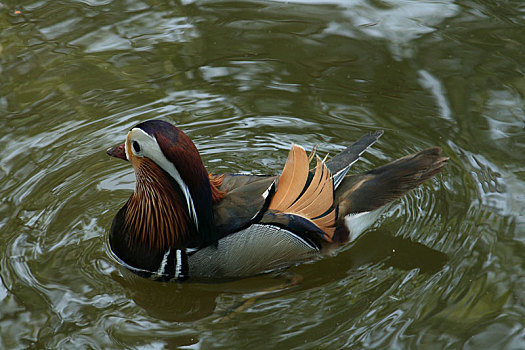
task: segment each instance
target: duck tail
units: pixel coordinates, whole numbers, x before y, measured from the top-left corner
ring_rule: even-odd
[[[403,195],[407,192],[439,173],[448,161],[448,157],[442,156],[440,147],[431,148],[406,156],[388,164],[362,174],[346,177],[336,192],[336,197],[335,201],[338,205],[341,218],[349,214],[353,214],[372,211],[379,208]]]

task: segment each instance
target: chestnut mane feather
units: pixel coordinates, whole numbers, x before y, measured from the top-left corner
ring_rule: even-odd
[[[124,228],[129,234],[130,238],[129,242],[130,246],[137,244],[144,245],[161,250],[172,246],[181,245],[190,235],[189,218],[185,208],[185,204],[181,199],[173,185],[162,169],[149,159],[142,159],[141,163],[136,172],[136,188],[129,200],[124,220],[125,224]]]

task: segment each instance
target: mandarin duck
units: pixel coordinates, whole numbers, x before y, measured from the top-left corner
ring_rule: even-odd
[[[151,120],[138,124],[129,131],[124,143],[107,150],[107,154],[130,162],[136,175],[136,187],[128,201],[117,213],[112,223],[109,238],[110,248],[119,263],[140,276],[161,281],[180,281],[188,279],[218,279],[241,278],[282,269],[299,263],[317,259],[355,239],[363,230],[363,215],[374,219],[384,206],[440,172],[449,158],[441,156],[441,148],[430,148],[402,158],[367,172],[351,175],[347,174],[351,165],[382,135],[382,131],[366,135],[328,161],[315,157],[315,166],[310,170],[313,155],[308,156],[303,148],[293,144],[282,172],[279,176],[235,174],[211,174],[205,168],[195,144],[179,128],[165,121]]]

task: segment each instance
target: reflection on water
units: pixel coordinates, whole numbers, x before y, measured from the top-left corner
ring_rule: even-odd
[[[509,3],[434,1],[164,1],[80,1],[63,3],[43,0],[0,4],[0,199],[0,348],[172,348],[178,346],[212,348],[351,348],[415,348],[420,346],[470,348],[524,348],[524,246],[525,242],[524,105],[522,7]],[[130,165],[106,159],[104,149],[121,141],[130,127],[152,117],[175,122],[194,140],[211,172],[279,173],[291,142],[332,155],[368,131],[386,129],[385,135],[353,170],[360,172],[428,146],[440,146],[451,160],[444,173],[392,204],[369,231],[353,245],[323,260],[294,267],[285,274],[274,274],[216,284],[161,284],[131,276],[112,259],[105,239],[113,216],[127,199],[135,181]]]
[[[226,281],[219,285],[188,283],[174,285],[170,283],[162,283],[150,281],[139,277],[124,269],[120,270],[121,274],[112,274],[113,278],[126,290],[126,294],[133,299],[135,303],[145,309],[149,315],[162,320],[182,322],[198,320],[210,315],[215,311],[217,306],[215,301],[219,294],[227,291],[239,294],[244,298],[234,307],[222,309],[223,317],[220,321],[233,318],[241,311],[259,299],[272,297],[284,293],[291,294],[299,288],[307,288],[318,287],[331,282],[335,279],[344,279],[347,275],[349,269],[357,269],[363,266],[376,265],[381,268],[394,268],[408,271],[418,269],[421,273],[434,274],[440,271],[445,265],[447,258],[445,254],[409,240],[376,231],[372,231],[355,243],[346,253],[349,257],[344,269],[337,269],[332,260],[320,262],[317,268],[332,271],[328,280],[321,274],[317,277],[314,285],[303,281],[302,275],[289,271],[272,273],[268,276],[261,276],[239,281]],[[379,247],[376,242],[383,242]]]

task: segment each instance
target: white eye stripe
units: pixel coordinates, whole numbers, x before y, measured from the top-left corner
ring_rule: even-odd
[[[129,132],[128,135],[126,139],[126,143],[125,143],[124,147],[126,158],[129,162],[130,160],[130,155],[128,150],[127,143],[129,142],[129,138],[130,134]]]
[[[180,187],[185,197],[188,210],[195,224],[197,231],[198,229],[198,220],[193,200],[188,187],[182,178],[180,174],[172,162],[165,157],[160,148],[156,139],[139,128],[133,128],[128,134],[128,141],[131,143],[135,141],[139,143],[140,147],[140,155],[148,158],[152,160],[172,177]],[[129,161],[128,151],[126,146],[126,155]],[[133,148],[130,143],[131,148]]]

